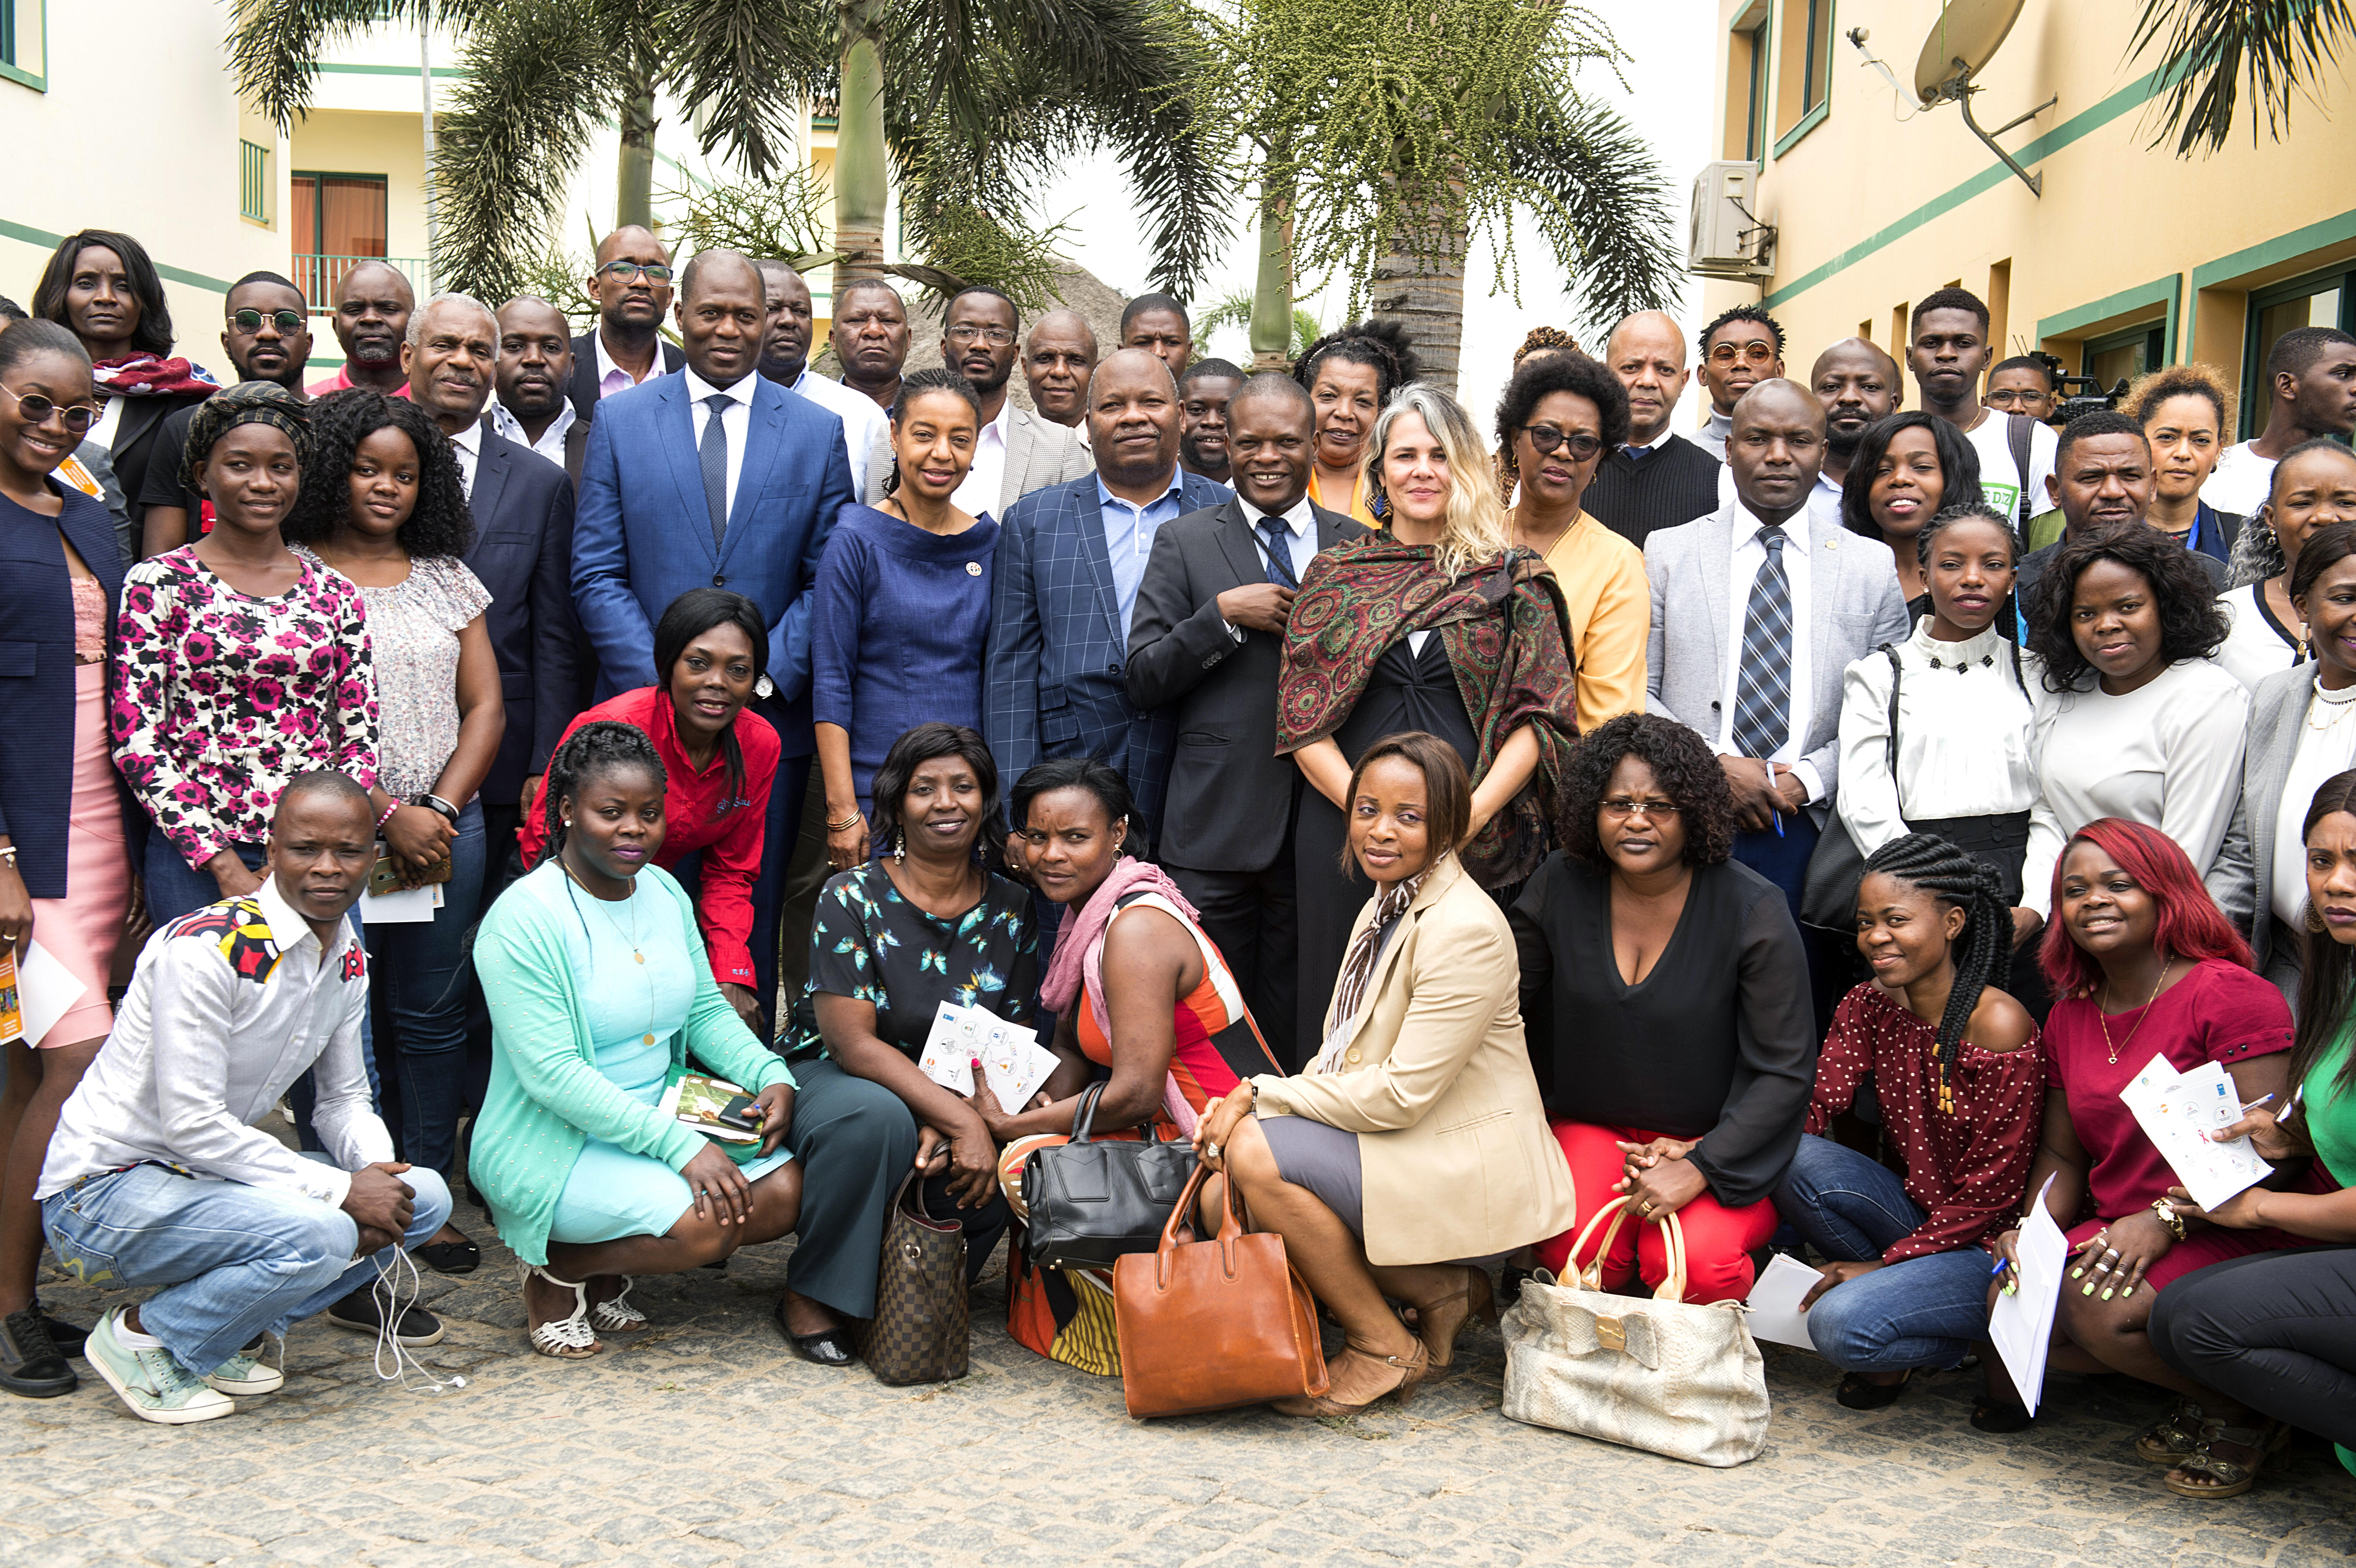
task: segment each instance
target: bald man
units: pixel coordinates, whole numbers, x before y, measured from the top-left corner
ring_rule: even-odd
[[[659,328],[674,300],[670,253],[648,229],[626,225],[608,234],[596,248],[594,270],[584,284],[586,293],[599,303],[599,325],[573,339],[573,378],[568,391],[579,418],[592,418],[600,400],[641,383],[655,375],[677,370],[684,361],[683,349],[661,340]]]
[[[1670,429],[1675,409],[1690,379],[1685,338],[1674,320],[1662,312],[1642,312],[1624,318],[1614,327],[1605,347],[1605,363],[1628,390],[1631,420],[1628,443],[1602,459],[1581,503],[1584,510],[1640,548],[1654,530],[1677,526],[1707,514],[1719,505],[1722,464],[1702,447]]]
[[[1057,308],[1041,316],[1033,325],[1025,347],[1023,370],[1033,407],[1043,420],[1075,430],[1086,443],[1088,385],[1098,354],[1098,346],[1087,319],[1074,309]]]
[[[1837,501],[1849,464],[1869,425],[1893,413],[1902,401],[1903,380],[1896,360],[1869,340],[1852,336],[1832,345],[1818,357],[1811,371],[1810,383],[1825,410],[1826,420],[1826,448],[1818,488],[1830,490]]]
[[[1826,419],[1814,391],[1784,379],[1762,380],[1734,404],[1727,457],[1737,494],[1709,516],[1653,535],[1644,548],[1652,603],[1647,711],[1686,722],[1713,747],[1732,790],[1740,827],[1733,854],[1783,891],[1796,922],[1809,857],[1832,812],[1844,672],[1850,662],[1908,635],[1910,624],[1889,549],[1812,513],[1808,501],[1824,463]]]

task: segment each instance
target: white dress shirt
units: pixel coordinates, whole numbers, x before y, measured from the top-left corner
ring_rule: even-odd
[[[2300,930],[2309,900],[2303,832],[2306,814],[2319,788],[2329,779],[2356,764],[2356,686],[2331,690],[2318,684],[2301,718],[2297,744],[2277,806],[2273,867],[2261,869],[2269,879],[2271,911],[2293,931]],[[2253,802],[2254,808],[2263,809],[2263,802]]]
[[[460,432],[450,437],[455,455],[462,477],[462,493],[470,503],[480,459],[481,422],[478,419],[466,425]]]
[[[1007,455],[1007,435],[1013,406],[1010,398],[1002,405],[998,417],[980,427],[974,445],[972,464],[968,474],[951,496],[952,506],[977,517],[987,512],[994,513],[999,505]]]
[[[1274,516],[1287,531],[1284,542],[1294,581],[1299,583],[1318,549],[1312,506],[1305,494],[1284,514],[1270,514],[1238,496],[1237,502],[1249,528],[1254,531],[1256,547],[1265,568],[1267,543],[1262,528],[1264,520]],[[1243,630],[1223,620],[1223,624],[1233,638],[1240,643],[1246,637]]]
[[[536,442],[530,437],[523,423],[502,403],[495,400],[487,409],[495,432],[503,438],[529,449],[562,467],[566,463],[565,436],[578,417],[569,400],[560,400],[557,413]]]
[[[1802,781],[1809,804],[1822,799],[1826,790],[1815,766],[1801,760],[1812,717],[1811,692],[1812,618],[1810,613],[1808,518],[1804,511],[1782,525],[1787,539],[1782,551],[1787,579],[1793,627],[1788,729],[1766,762],[1786,763]],[[1763,522],[1738,501],[1730,512],[1735,538],[1729,568],[1729,623],[1726,645],[1729,654],[1722,703],[1723,720],[1715,743],[1720,755],[1742,755],[1731,737],[1742,661],[1744,624],[1753,582],[1767,561],[1767,550],[1757,536]]]
[[[841,420],[846,454],[850,464],[854,499],[863,504],[871,501],[866,492],[870,458],[876,443],[889,443],[889,420],[884,411],[871,398],[807,368],[788,389],[836,414]]]
[[[723,427],[727,438],[725,498],[727,516],[733,518],[749,428],[751,403],[758,379],[757,373],[749,373],[727,388],[719,388],[706,381],[691,368],[682,368],[691,407],[693,433],[699,453],[711,411],[705,400],[724,392],[732,400],[723,409]]]

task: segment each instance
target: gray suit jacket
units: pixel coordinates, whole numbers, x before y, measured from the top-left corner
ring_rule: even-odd
[[[2270,908],[2276,845],[2277,820],[2287,779],[2315,688],[2316,663],[2309,661],[2265,677],[2254,691],[2244,749],[2240,804],[2204,880],[2211,895],[2238,929],[2250,940],[2257,969],[2290,994],[2295,992],[2302,956],[2297,941],[2277,941],[2284,932]]]
[[[1027,494],[1095,472],[1093,455],[1072,429],[1054,423],[1010,403],[1008,410],[1007,453],[995,516],[1002,523],[1009,507]],[[870,451],[866,495],[872,503],[882,496],[884,483],[894,461],[888,442],[880,442]]]
[[[1167,863],[1205,871],[1256,872],[1271,864],[1282,844],[1290,815],[1273,804],[1290,801],[1301,776],[1290,759],[1275,752],[1281,637],[1247,629],[1240,643],[1227,631],[1215,602],[1226,590],[1268,581],[1267,570],[1240,502],[1234,499],[1174,518],[1157,531],[1137,599],[1127,651],[1126,679],[1130,701],[1142,711],[1168,707],[1177,726],[1164,811],[1161,857]],[[1312,504],[1317,547],[1321,550],[1368,531],[1354,519]]]
[[[1651,597],[1651,627],[1647,646],[1647,711],[1676,720],[1699,732],[1713,749],[1718,743],[1731,662],[1740,650],[1729,647],[1730,567],[1740,501],[1730,501],[1709,516],[1649,535],[1644,547]],[[1911,625],[1888,547],[1804,512],[1787,528],[1806,529],[1811,612],[1809,710],[1802,751],[1823,782],[1827,795],[1809,807],[1820,827],[1830,816],[1830,798],[1837,787],[1838,723],[1847,666],[1882,644],[1895,644],[1910,635]]]

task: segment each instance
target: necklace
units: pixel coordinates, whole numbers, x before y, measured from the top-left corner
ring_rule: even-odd
[[[636,905],[634,897],[620,901],[608,901],[598,898],[560,856],[558,863],[567,877],[584,891],[591,891],[593,901],[599,905],[617,936],[627,942],[632,948],[634,960],[642,965],[646,963],[636,927]],[[610,906],[615,901],[623,902],[629,907],[632,917],[629,932],[625,936],[620,923],[612,916]]]
[[[2356,685],[2336,689],[2324,687],[2318,681],[2313,699],[2305,716],[2305,723],[2308,729],[2320,732],[2329,731],[2352,711],[2356,711]]]
[[[2108,1062],[2117,1064],[2119,1051],[2132,1042],[2167,976],[2173,963],[2171,959],[2166,961],[2135,1025],[2131,1027],[2126,1038],[2115,1044],[2112,1042],[2108,1031],[2107,1016],[2098,1003],[2098,1020],[2108,1054]],[[2103,997],[2106,1001],[2111,990],[2106,977]]]

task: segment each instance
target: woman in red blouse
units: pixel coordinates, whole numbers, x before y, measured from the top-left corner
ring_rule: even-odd
[[[2222,1398],[2169,1366],[2154,1350],[2146,1326],[2158,1290],[2176,1278],[2224,1259],[2292,1243],[2279,1231],[2227,1229],[2174,1211],[2167,1193],[2179,1180],[2119,1094],[2157,1055],[2182,1072],[2213,1061],[2224,1066],[2244,1104],[2285,1092],[2293,1019],[2279,990],[2251,970],[2251,952],[2205,891],[2199,874],[2174,840],[2156,828],[2114,817],[2091,822],[2069,840],[2053,873],[2052,909],[2040,959],[2058,999],[2043,1028],[2048,1087],[2040,1147],[2026,1188],[2034,1195],[2051,1179],[2047,1210],[2066,1232],[2074,1254],[2062,1288],[2050,1368],[2074,1372],[2120,1371],[2178,1393],[2178,1405],[2137,1437],[2136,1453],[2148,1462],[2174,1466],[2189,1456],[2201,1438],[2201,1403]],[[1972,1422],[1984,1430],[2018,1430],[2030,1420],[1996,1360],[1988,1359],[1989,1394]],[[2012,1259],[2018,1232],[2008,1230],[1996,1241],[1998,1255]]]
[[[681,859],[701,856],[695,874],[683,876],[721,991],[760,1038],[766,1039],[749,944],[753,926],[752,889],[761,865],[766,814],[782,749],[775,729],[763,716],[743,711],[758,687],[765,688],[768,637],[765,618],[750,598],[720,589],[695,589],[671,602],[654,632],[654,658],[666,684],[626,691],[580,714],[564,731],[565,740],[585,724],[615,720],[643,731],[653,741],[665,767],[665,836],[655,864],[676,874]],[[526,815],[519,847],[526,869],[537,865],[550,838],[551,797],[544,811]]]
[[[1915,1367],[1954,1367],[1987,1332],[1991,1238],[2017,1214],[2035,1148],[2044,1081],[2034,1021],[2018,1001],[1987,982],[2008,965],[2013,925],[1997,873],[1943,837],[1910,833],[1874,852],[1859,886],[1856,943],[1874,973],[1841,1000],[1821,1053],[1804,1137],[1773,1198],[1779,1213],[1829,1261],[1804,1302],[1818,1351],[1846,1372],[1836,1397],[1848,1408],[1877,1409],[1896,1400]],[[1856,1108],[1868,1078],[1885,1136],[1901,1157],[1904,1178],[1826,1136],[1835,1116]]]

